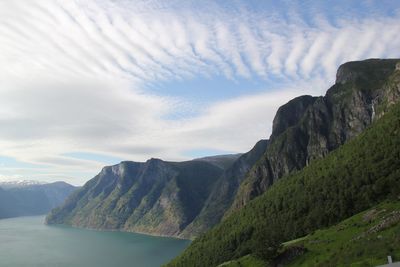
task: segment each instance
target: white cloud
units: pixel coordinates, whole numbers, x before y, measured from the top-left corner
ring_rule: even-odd
[[[304,93],[321,94],[333,80],[337,66],[345,61],[374,57],[398,56],[400,45],[400,21],[399,17],[351,18],[342,17],[333,23],[320,14],[313,26],[294,9],[289,12],[290,20],[268,10],[249,11],[243,3],[232,9],[215,3],[209,3],[209,9],[194,3],[147,1],[66,1],[48,0],[38,1],[17,0],[13,1],[0,1],[0,155],[11,157],[23,162],[45,165],[40,171],[0,167],[0,175],[28,175],[32,177],[60,177],[82,181],[98,171],[101,162],[74,159],[64,154],[74,151],[107,154],[126,159],[141,160],[151,157],[161,157],[167,159],[183,159],[187,151],[204,148],[231,151],[243,151],[249,149],[258,139],[268,137],[275,110],[291,98]],[[192,108],[185,100],[156,95],[146,90],[146,84],[214,76],[224,76],[230,79],[258,77],[265,80],[266,86],[263,92],[212,103],[195,108],[200,111],[197,116],[173,120],[164,118],[180,109]],[[86,176],[79,180],[79,174]]]

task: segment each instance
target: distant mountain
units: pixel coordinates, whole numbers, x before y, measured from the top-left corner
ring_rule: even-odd
[[[42,185],[47,183],[45,182],[44,182],[33,180],[18,180],[14,181],[0,181],[0,187],[4,189],[17,188],[27,187],[35,185]]]
[[[14,182],[0,182],[0,218],[46,214],[52,209],[60,205],[64,202],[68,195],[77,188],[64,182],[44,183],[33,181],[16,181]]]
[[[232,164],[243,154],[239,153],[237,154],[233,154],[221,155],[211,156],[194,159],[196,161],[203,161],[208,162],[221,168],[225,170],[232,166]]]

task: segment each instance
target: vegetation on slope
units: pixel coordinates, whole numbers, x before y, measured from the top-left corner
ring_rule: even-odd
[[[383,203],[365,212],[356,215],[332,227],[323,230],[319,230],[296,242],[290,243],[290,247],[300,246],[305,248],[306,253],[292,261],[287,266],[305,267],[310,266],[320,267],[324,266],[346,266],[358,267],[384,265],[387,261],[387,256],[391,255],[395,261],[400,261],[400,201]]]
[[[226,210],[232,202],[237,188],[247,172],[266,150],[267,140],[261,140],[248,152],[243,154],[223,155],[203,158],[182,162],[169,162],[158,159],[151,159],[143,163],[126,161],[114,166],[105,167],[98,175],[89,181],[60,207],[53,210],[47,217],[46,222],[50,224],[67,224],[75,226],[99,229],[113,229],[179,237],[190,238],[218,223]]]
[[[75,226],[99,229],[115,229],[161,235],[178,236],[191,223],[201,210],[217,179],[222,174],[223,170],[213,164],[203,161],[168,162],[157,159],[151,159],[144,163],[132,162],[122,162],[114,166],[106,167],[94,178],[89,181],[79,190],[70,196],[62,206],[51,211],[45,221],[50,224],[67,224]]]
[[[332,225],[374,205],[385,199],[397,198],[400,193],[400,103],[392,106],[382,118],[376,121],[360,135],[346,144],[329,154],[326,158],[314,161],[307,167],[300,171],[290,174],[276,183],[265,193],[252,201],[241,210],[234,213],[221,223],[205,234],[196,239],[179,257],[170,262],[167,266],[216,266],[227,261],[255,252],[271,240],[275,239],[275,234],[279,233],[279,241],[291,240],[306,235],[319,228]]]
[[[388,254],[396,261],[400,260],[400,201],[394,201],[392,202],[384,202],[368,210],[353,216],[343,221],[336,225],[326,229],[318,230],[304,237],[284,243],[284,245],[278,257],[270,264],[252,255],[247,255],[239,259],[227,262],[218,266],[230,267],[271,266],[281,264],[285,266],[307,267],[311,266],[320,267],[332,266],[339,267],[359,267],[374,266],[386,264]],[[301,251],[298,254],[290,253],[292,251]]]
[[[227,169],[221,175],[215,185],[208,198],[204,203],[203,207],[200,213],[184,231],[181,236],[188,238],[192,238],[204,232],[221,221],[222,218],[230,206],[231,206],[240,184],[245,178],[247,173],[254,164],[258,161],[265,151],[268,145],[268,140],[259,140],[251,150],[246,153],[240,155],[240,157]]]
[[[336,83],[329,89],[324,97],[301,96],[294,99],[279,108],[273,122],[273,129],[270,139],[270,143],[265,153],[249,173],[239,189],[232,206],[230,210],[238,210],[252,199],[262,194],[277,180],[294,171],[300,170],[314,160],[322,158],[332,151],[358,135],[375,120],[384,114],[388,107],[400,99],[400,59],[369,59],[362,61],[348,62],[340,66],[337,72]]]
[[[233,261],[226,262],[220,265],[217,266],[220,267],[265,267],[267,263],[264,261],[252,255],[247,255],[245,256],[240,258],[236,260],[231,260]]]

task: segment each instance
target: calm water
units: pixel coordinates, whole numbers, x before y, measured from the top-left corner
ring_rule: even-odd
[[[162,238],[130,233],[93,231],[60,226],[47,226],[43,224],[45,216],[36,216],[32,217],[24,217],[0,220],[0,266],[32,267],[36,266],[61,267],[123,267],[127,266],[134,267],[160,266],[179,254],[189,243],[189,241],[167,238]]]

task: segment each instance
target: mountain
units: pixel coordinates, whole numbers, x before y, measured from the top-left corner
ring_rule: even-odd
[[[47,214],[52,209],[62,204],[65,200],[65,199],[77,188],[64,182],[42,183],[35,181],[18,181],[14,182],[0,182],[0,218],[4,218],[22,216]]]
[[[50,224],[59,223],[82,227],[101,229],[118,229],[128,231],[140,232],[157,235],[178,236],[193,220],[198,215],[211,192],[215,183],[224,170],[211,163],[201,160],[197,160],[182,162],[168,162],[157,159],[151,159],[143,163],[135,162],[122,162],[114,166],[106,167],[95,177],[89,181],[79,190],[69,197],[62,206],[53,210],[46,218],[46,222]]]
[[[296,98],[279,108],[273,121],[273,129],[266,152],[248,174],[245,180],[241,184],[232,206],[227,214],[242,207],[252,199],[266,191],[276,180],[294,171],[300,170],[315,160],[324,157],[331,151],[336,149],[362,132],[375,120],[383,115],[391,104],[395,103],[400,97],[400,59],[370,59],[362,61],[349,62],[340,66],[337,72],[336,82],[323,97],[301,96]]]
[[[211,156],[194,159],[196,161],[203,161],[208,162],[215,165],[220,168],[224,169],[224,170],[229,168],[242,154],[240,153],[236,154],[232,154],[222,155]]]
[[[16,181],[4,181],[0,182],[0,187],[4,189],[17,188],[27,187],[35,185],[39,185],[46,184],[45,182],[42,182],[34,180],[18,180]]]
[[[238,188],[241,183],[250,169],[260,158],[266,150],[268,144],[268,140],[260,140],[251,150],[246,153],[240,155],[232,165],[222,173],[215,185],[199,214],[187,228],[182,232],[181,237],[192,238],[206,231],[219,222],[220,222],[226,211],[232,204]]]
[[[209,231],[195,239],[185,251],[177,258],[166,266],[215,266],[251,254],[270,260],[275,259],[283,242],[311,234],[316,230],[334,225],[342,220],[387,200],[398,201],[400,194],[400,103],[395,103],[385,108],[385,114],[376,120],[359,135],[328,154],[323,158],[313,160],[303,169],[285,176],[275,183],[263,194],[249,202],[241,209],[233,212],[224,220]],[[400,89],[399,82],[395,88]]]
[[[273,130],[269,140],[261,140],[249,152],[242,154],[207,157],[185,162],[169,162],[153,159],[144,163],[124,162],[118,165],[106,168],[71,197],[60,207],[52,211],[47,218],[47,223],[59,223],[98,229],[114,229],[187,238],[193,238],[211,228],[245,205],[254,198],[262,194],[281,177],[300,170],[314,161],[325,157],[332,151],[356,137],[375,121],[379,119],[399,97],[400,71],[400,64],[398,59],[372,59],[363,61],[345,63],[339,67],[335,83],[323,97],[301,96],[290,101],[278,110],[273,122]]]
[[[106,167],[95,177],[84,185],[82,189],[73,194],[62,206],[52,211],[45,221],[49,224],[69,224],[74,226],[99,229],[114,229],[160,235],[190,238],[208,229],[220,221],[226,210],[232,203],[238,185],[252,165],[256,162],[265,151],[267,141],[261,140],[249,153],[206,157],[184,162],[169,162],[158,159],[151,159],[144,163],[134,162],[123,162],[114,166]]]

